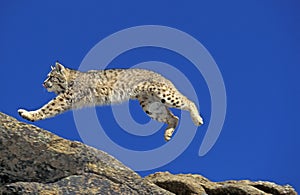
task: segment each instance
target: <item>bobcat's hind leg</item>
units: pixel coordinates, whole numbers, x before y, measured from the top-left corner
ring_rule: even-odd
[[[151,118],[160,122],[164,122],[168,125],[165,131],[164,138],[167,142],[168,141],[170,140],[177,126],[178,122],[178,117],[174,115],[171,111],[156,98],[152,96],[151,96],[141,95],[143,96],[138,96],[138,99],[145,113]]]
[[[193,122],[196,126],[199,126],[203,124],[204,123],[202,117],[201,117],[195,104],[195,103],[189,100],[187,100],[185,105],[181,108],[184,110],[188,110],[190,113],[191,118]]]
[[[161,102],[163,106],[185,110],[189,111],[190,113],[191,118],[193,122],[196,126],[199,126],[203,124],[203,120],[199,113],[197,108],[195,104],[185,96],[178,91],[175,87],[175,86],[169,84],[169,86],[164,84],[165,83],[148,83],[150,82],[143,84],[145,85],[144,90],[148,93],[157,98],[157,101]]]

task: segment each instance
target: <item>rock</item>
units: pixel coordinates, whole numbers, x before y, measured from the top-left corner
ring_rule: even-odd
[[[78,142],[74,142],[63,139],[45,130],[43,130],[35,126],[20,122],[13,118],[0,112],[0,194],[77,194],[172,194],[146,180],[142,179],[140,176],[106,153]]]
[[[265,195],[269,194],[280,195],[297,195],[296,191],[289,185],[281,186],[271,182],[267,182],[259,181],[255,182],[247,180],[218,182],[213,182],[204,177],[199,175],[189,174],[180,174],[174,175],[167,172],[160,172],[150,175],[144,178],[167,190],[174,193],[179,194],[188,194],[190,195],[195,194],[204,195],[202,194],[217,195],[231,194],[238,195]]]
[[[242,195],[255,194],[289,194],[293,195],[297,194],[291,186],[282,186],[269,182],[254,182],[246,180],[238,181],[213,182],[200,175],[186,174],[180,174],[174,175],[167,172],[161,172],[150,175],[143,179],[136,173],[108,154],[78,142],[74,142],[66,140],[38,127],[21,122],[11,117],[0,112],[0,194],[106,194],[161,194],[165,195],[170,194],[199,194],[203,195],[228,194]]]

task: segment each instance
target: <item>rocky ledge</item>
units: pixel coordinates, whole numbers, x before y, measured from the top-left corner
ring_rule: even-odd
[[[11,117],[0,112],[0,194],[297,194],[290,185],[282,186],[269,182],[234,181],[218,182],[212,182],[205,178],[199,175],[183,174],[174,175],[167,172],[161,173],[156,173],[143,178],[136,173],[108,154],[78,142],[74,142],[66,140],[38,127],[21,122]]]

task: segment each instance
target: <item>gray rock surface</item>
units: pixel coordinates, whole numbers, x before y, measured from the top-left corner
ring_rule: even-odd
[[[238,181],[212,182],[201,175],[183,174],[174,175],[167,172],[152,174],[143,179],[136,173],[108,154],[78,142],[74,142],[66,140],[38,127],[21,122],[11,117],[0,112],[0,194],[110,194],[203,194],[237,194],[290,194],[292,195],[297,194],[291,186],[282,186],[269,182],[254,182],[246,180]]]
[[[0,192],[9,194],[13,193],[24,194],[119,194],[172,194],[148,181],[143,179],[136,173],[106,153],[78,142],[74,142],[66,140],[38,127],[21,122],[7,115],[0,113]]]
[[[289,185],[281,186],[271,182],[261,181],[254,182],[247,180],[233,181],[217,182],[213,182],[204,177],[200,175],[190,174],[180,174],[174,175],[167,172],[158,172],[150,175],[145,178],[146,179],[167,190],[174,193],[179,194],[194,194],[225,195],[233,195],[272,195],[270,194],[279,195],[297,195],[294,189]]]

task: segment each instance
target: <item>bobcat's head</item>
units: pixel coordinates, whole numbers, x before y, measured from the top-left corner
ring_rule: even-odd
[[[67,74],[67,70],[63,65],[58,62],[56,62],[55,67],[50,66],[52,70],[50,72],[47,76],[47,78],[44,82],[43,85],[49,92],[53,92],[57,94],[64,92],[67,88],[68,87]]]

